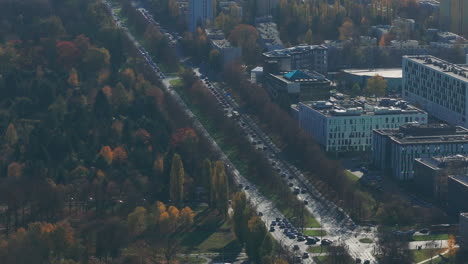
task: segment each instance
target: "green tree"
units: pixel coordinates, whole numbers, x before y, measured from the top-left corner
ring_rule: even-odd
[[[128,227],[130,232],[135,235],[138,235],[145,231],[147,227],[147,221],[146,223],[147,217],[147,210],[143,207],[140,206],[135,208],[133,212],[128,215],[127,220]]]
[[[313,38],[312,31],[310,28],[306,33],[304,37],[304,42],[310,45],[311,44],[313,43]]]
[[[200,183],[205,189],[205,190],[210,196],[211,185],[212,165],[211,161],[207,158],[203,161],[203,162],[201,170]]]
[[[378,97],[384,96],[385,95],[385,91],[387,87],[387,80],[383,79],[385,78],[379,75],[375,75],[367,80],[366,94],[369,95],[374,95]]]
[[[16,129],[13,123],[10,123],[7,128],[4,138],[6,143],[11,146],[15,146],[18,141],[18,137]]]
[[[245,214],[246,213],[247,201],[245,194],[246,193],[240,192],[236,192],[238,193],[235,193],[232,200],[233,208],[233,223],[234,231],[237,237],[237,238],[240,242],[244,242],[246,236],[244,227],[247,220]]]
[[[227,216],[229,195],[228,182],[227,176],[225,170],[225,164],[221,161],[216,161],[212,173],[211,198],[214,205],[223,216]]]
[[[261,219],[257,216],[253,216],[248,222],[248,233],[246,239],[246,252],[250,259],[255,263],[261,263],[261,251],[260,249],[262,245],[266,235],[268,234],[264,224]]]
[[[176,154],[174,154],[172,161],[171,171],[170,176],[170,199],[177,205],[181,205],[184,199],[184,188],[185,174],[183,164],[180,155]]]

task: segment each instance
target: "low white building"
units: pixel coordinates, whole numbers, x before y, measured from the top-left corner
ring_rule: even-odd
[[[324,147],[326,151],[335,152],[358,151],[367,151],[371,150],[372,142],[372,129],[384,129],[397,128],[401,125],[410,122],[414,122],[427,123],[427,113],[400,100],[384,98],[375,103],[364,101],[353,100],[349,101],[343,100],[329,101],[299,102],[297,109],[297,114],[301,127],[310,134]]]

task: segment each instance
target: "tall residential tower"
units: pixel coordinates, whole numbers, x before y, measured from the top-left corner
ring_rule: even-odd
[[[195,32],[198,25],[204,26],[208,23],[212,23],[214,20],[214,5],[213,0],[190,0],[189,5],[189,16],[188,27],[191,32]]]

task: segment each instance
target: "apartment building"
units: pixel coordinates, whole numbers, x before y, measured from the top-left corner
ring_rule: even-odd
[[[432,56],[426,55],[422,56],[403,56],[403,79],[402,88],[403,98],[412,103],[420,106],[431,115],[452,125],[468,127],[467,111],[468,73],[468,67],[464,65],[459,65],[453,64]]]

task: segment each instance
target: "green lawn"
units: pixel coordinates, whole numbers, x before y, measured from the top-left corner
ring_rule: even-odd
[[[347,170],[345,170],[345,173],[348,178],[353,182],[357,182],[359,179],[360,178],[351,172]]]
[[[306,235],[319,237],[328,235],[327,234],[327,232],[323,230],[305,230],[304,233]]]
[[[359,240],[361,243],[371,243],[374,241],[372,239],[368,238],[363,238]]]
[[[431,234],[427,235],[421,235],[413,236],[412,239],[414,241],[424,241],[441,240],[448,240],[449,236],[449,234]]]
[[[419,250],[412,250],[411,253],[412,261],[416,263],[420,262],[427,259],[431,258],[431,254],[433,258],[435,256],[436,256],[440,253],[444,252],[446,250],[444,249],[423,249]],[[433,260],[434,264],[438,262]]]
[[[320,224],[312,215],[308,214],[307,214],[305,218],[306,226],[304,227],[311,228],[319,228],[321,226]]]
[[[312,246],[307,249],[307,251],[310,253],[328,253],[328,248],[330,247],[322,246]]]
[[[174,87],[182,87],[183,85],[183,81],[180,79],[173,79],[175,80],[171,80],[169,83]]]

